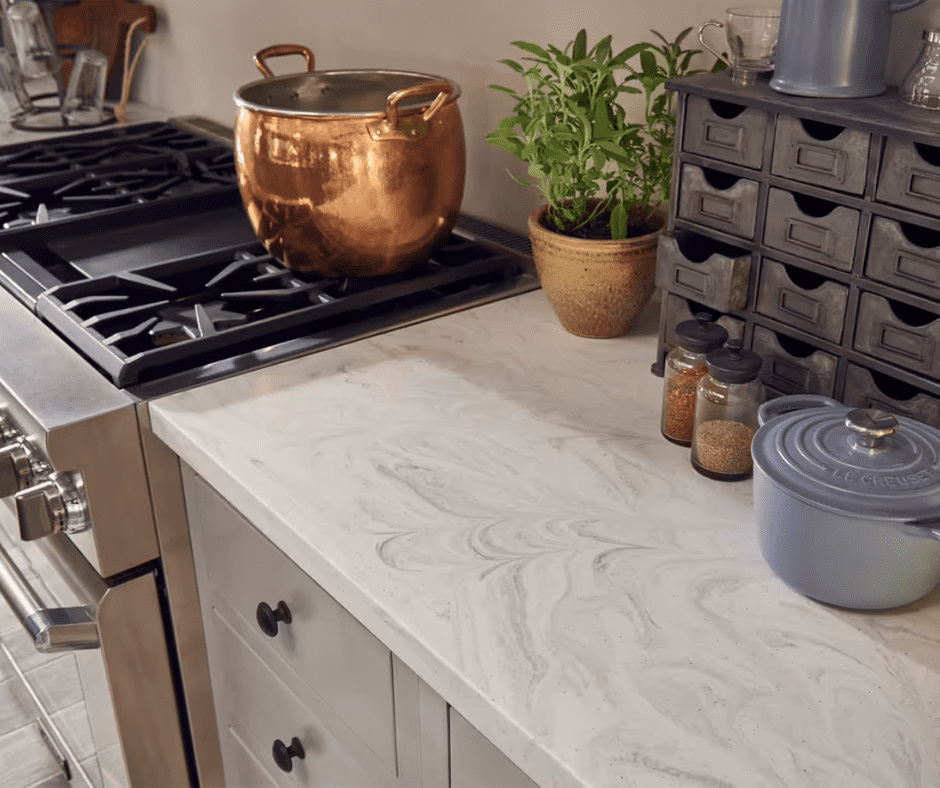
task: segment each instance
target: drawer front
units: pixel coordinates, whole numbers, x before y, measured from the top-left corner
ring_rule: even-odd
[[[759,187],[757,182],[741,178],[724,188],[712,185],[708,180],[704,169],[690,164],[683,164],[681,175],[678,212],[680,217],[705,227],[713,228],[744,239],[753,239],[755,233]]]
[[[940,149],[904,140],[889,138],[886,142],[876,195],[878,201],[910,209],[935,216],[940,210]]]
[[[934,376],[940,375],[940,357],[937,352],[937,346],[940,339],[940,315],[924,325],[921,314],[915,322],[902,319],[896,312],[905,310],[903,305],[896,309],[886,298],[870,293],[862,293],[859,304],[854,345],[855,349],[880,360],[916,372]]]
[[[687,105],[683,146],[685,150],[704,156],[754,169],[760,169],[762,165],[765,134],[767,123],[767,113],[759,109],[710,100],[699,96],[689,96]]]
[[[278,788],[278,784],[268,773],[260,761],[252,754],[233,728],[228,727],[220,731],[220,742],[226,779],[226,788]]]
[[[792,116],[780,116],[777,120],[771,169],[774,175],[860,196],[864,191],[867,178],[867,169],[871,138],[869,133],[800,119]]]
[[[346,788],[377,788],[376,778],[361,768],[351,754],[346,751],[317,719],[265,664],[246,642],[239,637],[218,614],[214,614],[210,623],[218,648],[216,655],[218,685],[215,690],[220,737],[240,741],[247,751],[240,759],[245,761],[249,754],[262,766],[269,780],[286,788],[297,786],[342,786]],[[284,772],[274,761],[273,748],[277,740],[288,746],[296,736],[303,748],[304,758],[291,758],[291,772]],[[227,785],[238,785],[243,778],[240,764],[224,761]]]
[[[849,363],[846,370],[844,404],[853,408],[878,409],[917,420],[935,427],[940,427],[940,399],[918,390],[913,387],[883,375],[878,375],[863,367]]]
[[[926,235],[922,242],[931,245],[922,247],[908,238],[899,222],[876,215],[873,220],[865,268],[865,273],[867,277],[910,292],[940,300],[940,233],[914,228],[915,234]]]
[[[213,589],[244,622],[255,647],[267,656],[275,670],[290,670],[363,741],[393,773],[396,768],[395,735],[390,651],[320,587],[201,480],[186,491],[192,518],[203,524],[207,571]],[[262,601],[274,610],[282,600],[290,611],[291,624],[279,623],[275,638],[262,634],[257,621],[257,608]]]
[[[773,188],[769,190],[765,224],[764,245],[844,271],[850,271],[852,267],[860,222],[860,211],[844,206],[830,205],[812,198],[798,197],[788,191]],[[800,209],[800,201],[828,211],[824,216],[812,216]]]
[[[835,343],[841,340],[848,297],[848,286],[828,279],[810,289],[799,286],[792,280],[785,266],[775,261],[765,259],[762,264],[757,301],[757,312]],[[819,277],[812,276],[814,285]]]
[[[795,394],[808,393],[833,396],[834,392],[838,361],[837,357],[820,349],[814,349],[804,343],[789,337],[785,337],[761,326],[754,326],[752,347],[764,360],[761,376],[765,386],[779,394]]]
[[[666,316],[666,327],[665,343],[671,347],[679,346],[679,339],[675,332],[675,328],[679,323],[693,320],[696,312],[702,311],[702,306],[688,300],[680,296],[671,293],[666,296],[665,302]],[[716,322],[727,330],[731,339],[743,339],[745,325],[744,321],[731,316],[718,314],[712,309],[709,314]]]
[[[751,253],[744,250],[731,248],[694,233],[679,230],[674,233],[661,235],[658,246],[656,286],[674,292],[722,312],[745,309],[751,265]],[[691,251],[696,259],[689,259],[684,248]]]

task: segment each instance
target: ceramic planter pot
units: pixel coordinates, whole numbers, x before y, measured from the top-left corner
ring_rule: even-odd
[[[817,601],[848,608],[873,610],[899,607],[925,596],[940,582],[940,431],[923,423],[875,410],[856,410],[814,402],[808,409],[789,412],[770,418],[756,433],[751,446],[754,463],[754,510],[760,548],[772,570],[793,589]]]
[[[552,231],[544,225],[548,205],[539,208],[530,215],[528,225],[534,261],[542,289],[563,327],[572,334],[586,337],[603,338],[620,336],[627,332],[654,292],[657,245],[659,237],[665,225],[665,217],[658,210],[649,220],[658,229],[647,235],[616,241],[572,238]]]

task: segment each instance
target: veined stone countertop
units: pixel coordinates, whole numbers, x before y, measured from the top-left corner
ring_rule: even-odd
[[[752,513],[751,482],[721,483],[693,472],[686,450],[664,441],[659,432],[662,381],[651,374],[656,332],[654,307],[628,337],[587,340],[563,332],[540,290],[159,399],[150,405],[155,433],[541,786],[682,788],[937,788],[940,784],[940,590],[901,611],[868,614],[825,607],[796,594],[775,577],[759,553]]]

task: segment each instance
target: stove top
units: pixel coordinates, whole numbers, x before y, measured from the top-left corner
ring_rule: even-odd
[[[400,274],[364,279],[335,279],[288,270],[257,241],[241,203],[230,143],[181,124],[160,122],[111,129],[82,135],[0,148],[0,283],[95,365],[115,386],[154,395],[383,331],[401,325],[537,288],[526,238],[463,215],[453,234],[427,261]]]

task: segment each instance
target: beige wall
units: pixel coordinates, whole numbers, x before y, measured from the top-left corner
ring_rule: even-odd
[[[497,60],[516,55],[508,42],[519,39],[562,46],[583,26],[594,39],[611,32],[616,49],[647,38],[651,27],[671,38],[683,28],[720,14],[729,3],[685,0],[470,0],[466,2],[415,0],[330,0],[147,0],[159,10],[158,30],[151,38],[134,82],[137,97],[175,114],[200,114],[231,126],[234,110],[231,95],[236,87],[260,77],[252,63],[253,53],[273,43],[300,43],[314,49],[320,69],[369,68],[408,69],[443,75],[460,82],[463,92],[459,102],[467,131],[467,177],[463,210],[522,230],[528,212],[538,204],[538,194],[514,183],[505,172],[508,166],[520,171],[512,157],[486,145],[482,138],[508,110],[512,100],[486,88],[487,83],[507,81],[509,72]],[[898,16],[891,54],[899,61],[912,59],[912,44],[925,26],[940,26],[940,0],[929,0],[922,6]],[[276,73],[289,73],[303,68],[298,58],[271,62]],[[893,63],[892,74],[908,64]]]

